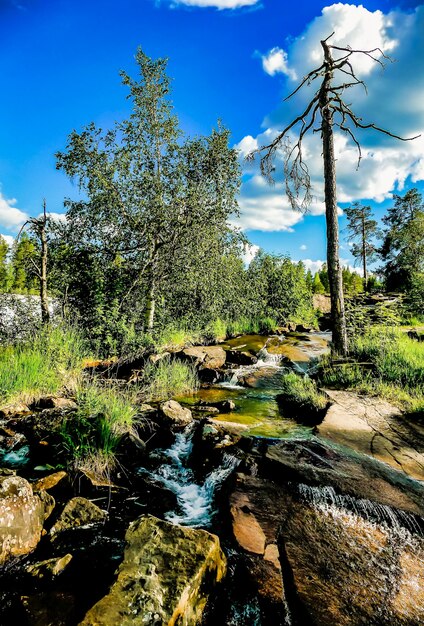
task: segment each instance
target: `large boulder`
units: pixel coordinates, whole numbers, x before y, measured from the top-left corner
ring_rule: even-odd
[[[12,475],[8,476],[0,476],[0,565],[31,552],[35,549],[41,537],[44,521],[53,508],[54,499],[45,492],[42,492],[43,498],[33,494],[32,486],[24,479],[17,476]]]
[[[126,535],[126,546],[124,559],[118,570],[117,579],[106,596],[89,610],[80,626],[114,626],[118,624],[122,626],[192,626],[199,623],[212,585],[222,579],[226,570],[226,561],[220,547],[219,539],[206,531],[177,526],[150,516],[143,516],[131,523]]]
[[[185,426],[192,422],[193,420],[192,414],[191,410],[185,407],[181,406],[178,402],[173,400],[169,400],[161,404],[160,409],[161,413],[171,425],[178,426]]]
[[[319,506],[294,501],[284,515],[279,542],[280,554],[285,566],[285,575],[289,581],[287,599],[296,612],[299,623],[317,626],[359,626],[375,624],[395,626],[418,626],[424,623],[424,539],[417,535],[410,535],[405,529],[399,530],[375,524],[352,513],[333,506]]]
[[[226,351],[220,346],[194,346],[183,350],[180,354],[184,359],[189,361],[202,369],[219,369],[226,363]]]
[[[326,390],[327,394],[333,402],[326,415],[324,421],[316,428],[319,435],[334,442],[348,446],[360,452],[376,458],[399,470],[400,469],[413,478],[424,481],[424,427],[417,423],[408,422],[402,415],[398,408],[385,401],[378,398],[363,396],[353,392],[344,391]]]
[[[406,512],[424,516],[424,486],[422,482],[410,479],[402,472],[394,470],[385,464],[363,455],[316,438],[282,441],[267,448],[264,460],[264,470],[266,474],[282,481],[293,481],[314,486],[331,485],[337,493],[344,493],[357,498],[367,499],[402,510]]]

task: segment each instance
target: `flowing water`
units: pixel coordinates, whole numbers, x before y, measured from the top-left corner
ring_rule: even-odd
[[[139,473],[159,483],[166,489],[170,491],[176,496],[178,504],[178,511],[169,511],[164,518],[175,524],[193,527],[210,527],[214,512],[213,504],[216,492],[233,471],[239,462],[237,458],[225,452],[222,456],[221,464],[207,475],[204,481],[200,483],[196,481],[193,471],[190,467],[190,458],[193,448],[193,438],[195,425],[191,424],[182,432],[177,434],[174,443],[170,448],[159,451],[159,455],[163,457],[163,462],[154,471],[149,471],[144,468],[139,468]]]

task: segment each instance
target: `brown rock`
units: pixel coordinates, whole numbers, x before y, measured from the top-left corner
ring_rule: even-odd
[[[88,611],[80,626],[145,626],[149,625],[176,626],[193,626],[201,623],[201,617],[212,586],[223,578],[226,568],[225,558],[220,548],[219,538],[205,531],[176,526],[150,516],[143,516],[131,523],[126,535],[127,543],[123,562],[118,569],[117,579],[106,596]]]
[[[424,540],[420,537],[378,526],[354,515],[331,507],[325,508],[293,502],[281,527],[280,550],[284,555],[286,566],[290,568],[294,592],[304,611],[303,621],[321,626],[362,626],[366,624],[386,624],[392,626],[417,626],[424,622]]]
[[[205,369],[219,369],[226,363],[226,351],[220,346],[195,346],[193,347],[187,348],[182,351],[183,358],[185,358],[197,366],[200,366]]]
[[[408,475],[418,480],[424,480],[424,428],[417,423],[408,422],[397,408],[385,401],[378,398],[363,396],[353,392],[343,391],[326,390],[327,394],[334,403],[328,411],[323,422],[318,426],[317,431],[320,436],[340,444],[348,446],[359,452],[372,456],[390,465],[397,470],[402,470]]]
[[[307,440],[291,440],[283,441],[269,447],[265,456],[266,470],[269,474],[283,479],[313,485],[332,485],[337,493],[345,493],[359,498],[363,498],[419,515],[424,515],[424,486],[421,482],[409,479],[401,472],[395,471],[387,465],[376,460],[349,450],[349,448],[340,448],[332,446],[323,439],[311,438]]]
[[[46,560],[41,562],[35,563],[27,567],[26,570],[32,577],[40,579],[53,579],[64,571],[72,559],[72,554],[66,554],[65,556]]]
[[[23,478],[16,476],[1,476],[0,481],[0,566],[15,558],[32,552],[40,540],[46,513],[46,505],[38,495],[34,495],[30,484]]]
[[[36,493],[43,490],[46,491],[57,491],[66,490],[70,489],[70,482],[68,474],[64,471],[59,471],[39,479],[32,484],[33,491]]]
[[[8,418],[17,417],[20,415],[24,415],[30,413],[30,408],[26,404],[22,403],[9,403],[0,407],[0,418]]]
[[[183,407],[177,402],[173,400],[169,400],[169,401],[162,403],[160,407],[162,413],[167,419],[171,424],[179,426],[184,426],[192,422],[193,418],[190,409]]]
[[[50,395],[48,396],[44,396],[35,401],[31,406],[31,408],[36,409],[52,409],[71,410],[75,410],[78,408],[76,403],[74,400],[67,398]]]
[[[89,524],[93,524],[103,522],[107,517],[107,513],[90,501],[82,497],[75,497],[68,502],[65,506],[57,521],[51,529],[49,533],[53,536],[61,532]]]

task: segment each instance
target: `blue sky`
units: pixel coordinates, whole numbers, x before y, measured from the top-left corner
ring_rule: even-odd
[[[69,132],[93,121],[104,129],[128,113],[125,88],[120,85],[119,70],[134,71],[134,53],[140,44],[149,56],[169,56],[169,73],[173,78],[173,101],[183,127],[190,134],[209,133],[219,117],[232,131],[232,142],[240,148],[241,154],[262,143],[298,111],[308,94],[286,105],[281,99],[314,64],[319,38],[335,30],[335,43],[360,47],[380,46],[397,60],[383,72],[358,60],[359,73],[369,85],[369,97],[353,92],[351,100],[364,117],[407,137],[424,129],[424,56],[423,43],[424,8],[414,1],[368,0],[361,5],[300,0],[296,3],[279,0],[94,0],[0,0],[0,68],[3,85],[0,109],[0,233],[13,237],[25,216],[38,214],[44,196],[51,212],[62,213],[64,196],[77,196],[77,191],[55,167],[54,152],[64,149]],[[309,215],[303,217],[290,211],[280,182],[272,189],[260,179],[256,166],[245,166],[244,183],[240,200],[242,216],[238,224],[243,227],[252,242],[276,253],[290,253],[293,259],[308,259],[311,264],[325,258],[325,223],[323,213],[320,151],[316,135],[306,147],[316,196]],[[368,134],[361,136],[366,154],[358,173],[352,144],[340,138],[337,143],[340,206],[360,199],[372,204],[380,217],[394,190],[402,193],[424,179],[424,144],[421,139],[407,144]],[[342,241],[341,257],[351,261],[347,244]]]

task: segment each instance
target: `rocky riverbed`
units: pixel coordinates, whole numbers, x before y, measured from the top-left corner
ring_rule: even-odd
[[[1,625],[56,626],[125,624],[207,626],[330,626],[339,625],[412,626],[424,623],[424,437],[419,425],[409,423],[395,408],[376,399],[327,390],[331,405],[321,425],[309,428],[281,414],[277,399],[281,374],[294,369],[302,376],[328,348],[328,334],[303,332],[273,337],[250,336],[237,338],[219,346],[192,347],[168,358],[181,358],[194,363],[205,386],[195,395],[146,409],[153,429],[148,437],[140,430],[138,440],[127,438],[120,456],[122,467],[109,483],[101,484],[88,474],[70,475],[54,468],[55,428],[76,407],[60,399],[46,399],[36,407],[3,407],[0,435],[0,546],[1,584],[0,621]]]

